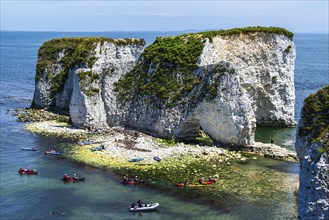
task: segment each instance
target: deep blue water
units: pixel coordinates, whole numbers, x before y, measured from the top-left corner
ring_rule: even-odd
[[[35,70],[38,49],[44,41],[54,38],[69,36],[102,36],[116,38],[129,37],[144,38],[149,45],[158,36],[163,36],[179,34],[181,32],[127,32],[105,33],[76,33],[54,32],[1,32],[1,41],[0,116],[0,151],[0,180],[1,186],[0,219],[43,219],[47,218],[86,219],[169,219],[175,218],[186,219],[207,217],[222,219],[267,218],[272,215],[267,215],[266,211],[271,210],[271,206],[251,210],[248,205],[231,208],[231,214],[219,209],[215,209],[204,204],[199,204],[179,199],[165,193],[138,187],[128,188],[117,184],[117,179],[110,173],[79,165],[71,161],[47,157],[39,152],[21,152],[21,147],[37,146],[41,151],[60,144],[59,140],[49,139],[26,132],[23,128],[24,124],[16,122],[16,118],[9,113],[18,108],[29,107],[33,98]],[[306,96],[324,86],[329,84],[328,43],[328,34],[296,34],[294,40],[297,50],[295,73],[296,103],[296,119],[299,120],[303,100]],[[127,212],[127,204],[142,197],[151,200],[155,200],[163,204],[174,204],[174,206],[164,206],[159,212],[135,215]],[[289,148],[293,147],[295,129],[261,129],[256,136],[257,140],[267,141],[273,135],[278,142]],[[65,173],[77,173],[88,177],[88,182],[80,184],[63,184],[59,179]],[[40,170],[45,170],[37,176],[18,176],[17,171],[19,166],[25,166],[36,167]],[[64,217],[49,215],[49,211],[63,211],[67,213]],[[298,165],[285,164],[287,170],[298,170]],[[278,210],[280,217],[292,217],[283,211],[284,207]]]

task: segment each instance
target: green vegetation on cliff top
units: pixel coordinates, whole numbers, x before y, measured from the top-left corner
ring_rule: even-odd
[[[200,84],[202,80],[194,73],[198,67],[197,62],[202,52],[206,38],[211,41],[214,36],[226,36],[259,32],[283,34],[292,40],[293,34],[285,29],[276,27],[247,27],[245,28],[236,28],[228,30],[220,30],[186,34],[170,37],[160,37],[156,38],[155,42],[146,48],[142,54],[139,62],[130,73],[127,74],[115,84],[115,90],[120,101],[125,102],[131,100],[135,97],[145,97],[150,103],[164,105],[168,107],[172,107],[178,104],[183,98],[188,96],[196,86]],[[217,90],[217,86],[210,80],[205,88],[207,96],[207,100],[210,101],[216,96]],[[214,71],[222,73],[230,71],[224,65],[219,68],[214,68]]]
[[[312,94],[307,97],[304,101],[304,105],[302,109],[301,115],[303,122],[303,126],[299,130],[299,136],[309,136],[312,142],[322,142],[325,147],[324,150],[329,151],[329,86],[326,86],[318,91],[316,94]]]
[[[218,30],[196,33],[194,34],[199,35],[201,34],[203,38],[208,38],[210,39],[216,36],[227,36],[239,34],[244,34],[261,32],[266,33],[281,34],[286,36],[290,39],[292,40],[293,38],[293,33],[283,28],[277,27],[269,27],[256,26],[252,27],[236,28],[225,30]],[[187,35],[191,35],[189,34],[185,34],[181,36]]]
[[[95,49],[98,43],[110,42],[116,45],[120,45],[137,44],[145,45],[145,41],[142,39],[115,39],[100,37],[78,37],[74,38],[65,38],[53,39],[45,42],[40,48],[38,52],[38,62],[36,68],[36,80],[39,81],[42,77],[46,70],[46,78],[51,81],[52,90],[51,90],[52,94],[58,93],[62,90],[68,75],[69,70],[74,68],[76,66],[85,66],[91,68],[96,60],[95,53]],[[54,64],[57,63],[61,65],[62,69],[58,74],[54,74],[55,69]],[[60,53],[64,53],[62,57],[60,57]]]
[[[173,105],[182,98],[182,96],[189,94],[192,91],[193,87],[200,83],[200,81],[193,73],[194,70],[198,68],[197,61],[203,49],[203,40],[200,38],[194,35],[182,37],[182,36],[162,38],[156,38],[155,42],[146,48],[142,54],[139,62],[132,71],[127,74],[115,84],[115,90],[118,94],[119,100],[123,101],[127,101],[133,98],[133,96],[148,96],[151,100],[151,102],[158,101],[162,104],[165,104],[169,107]]]
[[[155,42],[145,49],[141,57],[141,62],[128,74],[116,84],[116,90],[120,98],[124,101],[129,100],[129,95],[131,94],[151,96],[170,107],[174,106],[178,102],[186,95],[190,93],[194,87],[200,83],[200,79],[195,76],[194,71],[198,66],[196,64],[202,51],[206,37],[211,40],[216,36],[225,36],[261,32],[283,34],[292,40],[293,34],[285,29],[276,27],[246,27],[226,30],[208,31],[204,32],[184,34],[176,37],[157,38]],[[94,49],[98,43],[111,42],[117,45],[121,45],[136,44],[145,45],[144,39],[115,39],[100,37],[77,37],[75,38],[62,38],[46,41],[40,48],[38,54],[38,62],[36,68],[36,80],[39,81],[46,73],[46,79],[50,80],[51,88],[51,94],[54,95],[62,90],[68,75],[68,71],[76,66],[87,67],[91,68],[96,60]],[[59,70],[56,70],[56,63],[60,64],[61,68],[58,74],[53,74]],[[212,92],[211,98],[214,96],[213,86],[207,85]],[[149,67],[154,69],[153,73],[148,73]],[[60,58],[60,53],[64,54]]]

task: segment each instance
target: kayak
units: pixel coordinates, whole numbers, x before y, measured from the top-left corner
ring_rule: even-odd
[[[100,147],[96,147],[89,149],[92,151],[101,151],[105,149],[105,146],[103,145]]]
[[[22,150],[31,151],[37,151],[37,148],[35,147],[31,148],[22,148]]]
[[[194,186],[200,187],[214,184],[215,182],[216,184],[216,180],[214,179],[209,179],[211,180],[204,181],[200,184],[201,183],[197,184],[189,184],[186,186],[191,187],[196,187]],[[176,183],[175,186],[179,187],[183,187],[185,186],[184,183]]]
[[[186,187],[203,187],[208,185],[206,184],[190,184],[186,185]],[[175,186],[180,187],[184,187],[185,186],[184,183],[176,183]]]
[[[152,158],[158,162],[159,162],[163,159],[159,156],[155,156]]]
[[[23,174],[31,175],[32,174],[38,174],[38,171],[36,170],[24,169],[20,169],[18,172],[18,173]]]
[[[126,184],[136,185],[139,184],[144,183],[144,181],[142,180],[138,181],[130,180],[126,182],[124,181],[123,181],[119,183]]]
[[[87,141],[79,142],[78,143],[80,146],[93,144],[94,142],[91,140]]]
[[[209,185],[216,183],[216,181],[214,178],[213,180],[203,181],[202,184]]]
[[[144,160],[144,158],[134,158],[127,161],[131,162],[138,162]]]
[[[66,179],[63,178],[63,181],[66,182],[76,182],[83,181],[86,179],[84,178],[72,178],[74,177]]]
[[[153,203],[151,204],[142,204],[142,207],[137,207],[137,205],[133,204],[130,206],[130,211],[134,212],[143,211],[152,211],[157,209],[158,206],[159,208],[159,203]]]
[[[45,154],[56,155],[60,155],[60,153],[55,151],[45,151]]]
[[[207,180],[209,181],[205,181],[200,184],[187,184],[186,186],[189,187],[196,187],[194,186],[200,187],[214,184],[215,182],[216,184],[216,180]],[[184,187],[185,186],[184,183],[176,183],[175,186],[182,187]]]

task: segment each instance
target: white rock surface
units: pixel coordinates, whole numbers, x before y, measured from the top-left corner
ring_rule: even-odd
[[[138,97],[123,105],[117,101],[113,84],[134,67],[143,49],[140,44],[118,45],[109,42],[99,43],[95,50],[97,60],[92,67],[79,66],[69,72],[69,76],[63,91],[55,96],[54,101],[49,98],[49,84],[44,77],[37,83],[34,101],[36,107],[49,107],[49,103],[53,103],[57,109],[64,111],[68,110],[74,125],[96,128],[104,127],[123,126],[146,132],[162,137],[172,137],[185,140],[192,139],[197,136],[201,128],[214,140],[218,142],[242,145],[250,145],[254,143],[254,136],[256,125],[290,125],[294,123],[294,83],[293,79],[295,52],[294,44],[290,39],[280,34],[260,33],[250,33],[238,35],[213,37],[212,42],[207,40],[198,62],[199,68],[196,72],[205,81],[193,89],[186,101],[172,108],[168,108],[163,105],[157,108],[148,103],[147,97]],[[101,77],[89,84],[89,88],[97,88],[98,92],[91,95],[85,94],[77,73],[90,71]],[[217,92],[213,98],[208,101],[205,89],[209,82],[217,84]],[[226,72],[216,72],[216,64],[226,67]],[[285,52],[287,46],[291,46],[289,52]],[[59,72],[60,66],[52,71]],[[152,73],[151,67],[148,72]]]
[[[307,146],[308,152],[301,161],[300,174],[300,181],[298,195],[298,214],[301,219],[329,219],[329,156],[328,152],[320,153],[318,148],[321,148],[321,144],[314,143]],[[301,146],[296,145],[296,149]],[[303,155],[299,154],[297,155],[300,157]]]
[[[287,37],[283,35],[257,32],[253,33],[227,36],[220,36],[213,38],[212,42],[207,41],[200,59],[200,63],[204,64],[213,64],[222,61],[228,62],[234,65],[239,71],[241,83],[244,89],[249,96],[255,113],[258,125],[274,126],[283,125],[295,125],[294,114],[295,93],[294,86],[294,64],[296,53],[294,43]],[[284,51],[290,46],[289,52]]]
[[[303,120],[305,114],[308,114],[307,111],[303,111],[304,106],[301,113],[301,117],[296,134],[295,148],[300,162],[299,182],[298,199],[298,215],[300,219],[323,219],[321,220],[329,219],[329,152],[324,150],[325,148],[323,142],[313,142],[312,131],[311,129],[308,134],[301,136],[299,130],[305,126],[310,126],[305,124]],[[324,121],[328,113],[322,112]],[[329,139],[329,134],[325,137]],[[320,120],[318,118],[312,120]],[[317,127],[312,129],[318,129]],[[322,101],[316,100],[320,102]]]

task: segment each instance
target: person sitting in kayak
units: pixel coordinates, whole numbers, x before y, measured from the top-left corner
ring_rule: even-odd
[[[140,177],[136,176],[135,175],[134,182],[139,182],[139,178]]]
[[[188,182],[190,181],[186,180],[185,179],[184,186],[186,186],[190,183]]]
[[[78,179],[76,175],[77,174],[74,174],[73,179],[73,180],[77,180]]]
[[[127,175],[123,177],[123,183],[127,183],[128,181],[128,176]]]
[[[137,201],[137,206],[140,207],[142,207],[142,201],[140,200]]]
[[[67,180],[71,178],[66,174],[64,174],[63,180]]]
[[[199,184],[202,184],[203,183],[203,179],[201,178],[198,180]]]
[[[25,170],[25,168],[24,170],[21,166],[19,169],[19,172],[24,172]]]

